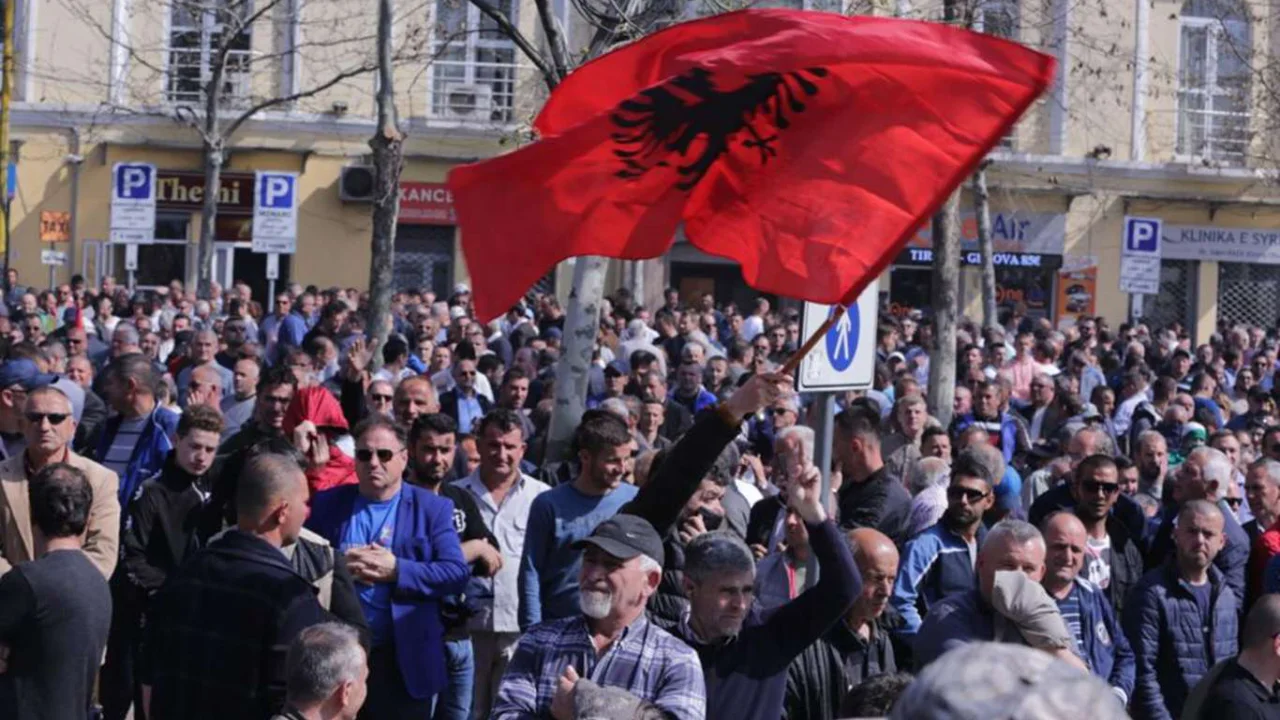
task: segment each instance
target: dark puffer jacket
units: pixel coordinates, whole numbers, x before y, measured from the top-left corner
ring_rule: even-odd
[[[1190,691],[1216,664],[1236,655],[1238,647],[1238,600],[1216,567],[1208,568],[1211,587],[1211,624],[1203,628],[1191,586],[1179,578],[1172,562],[1145,574],[1126,604],[1122,624],[1134,652],[1137,665],[1135,684],[1130,710],[1136,720],[1169,720],[1180,716]]]
[[[683,509],[713,466],[724,448],[738,435],[740,423],[731,425],[716,411],[708,410],[700,414],[693,427],[667,452],[660,465],[651,471],[651,479],[620,512],[636,515],[649,521],[664,540],[665,554],[662,581],[657,592],[650,598],[649,609],[652,620],[663,629],[670,630],[678,624],[687,602],[682,589],[684,550],[674,532]]]

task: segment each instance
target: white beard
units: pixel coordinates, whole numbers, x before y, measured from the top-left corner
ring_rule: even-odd
[[[582,590],[580,594],[580,608],[584,615],[590,618],[599,620],[608,616],[612,610],[613,604],[613,597],[611,593],[594,590]]]

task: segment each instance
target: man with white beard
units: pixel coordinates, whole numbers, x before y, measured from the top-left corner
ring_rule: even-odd
[[[572,546],[584,551],[579,577],[581,614],[535,625],[521,639],[503,677],[491,716],[495,720],[550,716],[559,720],[573,720],[576,707],[605,698],[610,707],[603,717],[631,717],[638,706],[655,707],[675,720],[702,720],[705,716],[705,682],[697,654],[687,645],[648,621],[645,611],[647,601],[661,583],[663,543],[655,529],[643,518],[621,513],[599,524],[590,535]]]

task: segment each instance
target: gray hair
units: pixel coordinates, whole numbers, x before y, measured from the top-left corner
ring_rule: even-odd
[[[356,629],[343,623],[327,622],[306,628],[298,635],[289,648],[286,664],[287,700],[296,706],[306,707],[321,703],[344,683],[357,681],[367,661]]]
[[[807,426],[799,425],[793,425],[778,432],[775,438],[775,447],[786,439],[793,438],[798,439],[803,457],[808,463],[814,462],[815,433],[813,429]]]
[[[981,444],[968,446],[960,451],[951,467],[952,475],[957,475],[982,479],[993,487],[1000,483],[1005,471],[1005,463],[999,450],[988,444]]]
[[[1270,458],[1265,457],[1254,461],[1248,468],[1250,470],[1261,468],[1265,469],[1267,478],[1273,485],[1280,486],[1280,463]]]
[[[650,556],[642,553],[639,557],[640,558],[639,569],[643,572],[662,572],[662,565],[657,560]]]
[[[1035,526],[1027,522],[1014,519],[1005,519],[998,523],[988,532],[983,549],[997,547],[1003,542],[1015,547],[1022,546],[1034,542],[1038,543],[1041,548],[1045,548],[1043,536]]]
[[[625,401],[620,398],[608,398],[600,403],[599,408],[616,416],[623,420],[624,422],[629,420],[631,416],[631,412]]]
[[[947,462],[941,458],[931,457],[924,457],[910,467],[907,477],[907,487],[913,496],[931,487],[949,485],[950,479],[950,468]]]
[[[699,584],[713,577],[728,574],[754,574],[755,562],[753,555],[744,542],[728,532],[717,531],[700,535],[689,542],[685,549],[685,562],[684,573]]]
[[[1168,445],[1167,441],[1163,435],[1158,431],[1151,429],[1141,432],[1137,439],[1139,449],[1149,441],[1159,440],[1167,449]]]
[[[112,337],[121,336],[124,343],[128,345],[137,345],[139,342],[139,334],[137,329],[133,324],[122,322],[117,325]]]
[[[1112,456],[1116,454],[1115,449],[1110,436],[1099,426],[1087,425],[1076,431],[1075,437],[1087,433],[1097,435],[1095,454],[1101,454]]]
[[[1204,463],[1201,471],[1203,478],[1206,482],[1216,482],[1216,488],[1211,498],[1214,502],[1226,497],[1229,485],[1233,480],[1234,469],[1225,454],[1219,450],[1204,446],[1193,449],[1187,456],[1188,461],[1196,457],[1205,457]]]

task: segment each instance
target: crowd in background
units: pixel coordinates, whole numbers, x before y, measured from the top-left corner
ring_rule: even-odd
[[[0,329],[0,716],[19,718],[379,718],[662,718],[1026,717],[1229,718],[1280,718],[1280,390],[1274,329],[1229,326],[1197,346],[1183,329],[1084,317],[1063,330],[1012,307],[988,328],[964,321],[958,334],[955,403],[945,414],[926,401],[935,341],[928,316],[879,317],[873,387],[836,396],[829,490],[823,491],[815,436],[823,406],[777,371],[802,343],[798,306],[759,298],[747,308],[668,290],[660,307],[642,307],[623,289],[605,302],[589,372],[587,407],[564,453],[549,439],[566,313],[554,295],[531,295],[499,319],[478,323],[466,284],[442,299],[422,290],[394,294],[391,335],[373,363],[361,290],[292,286],[260,299],[242,282],[198,300],[180,284],[131,293],[108,278],[92,289],[79,278],[46,292],[24,287],[10,270]]]

